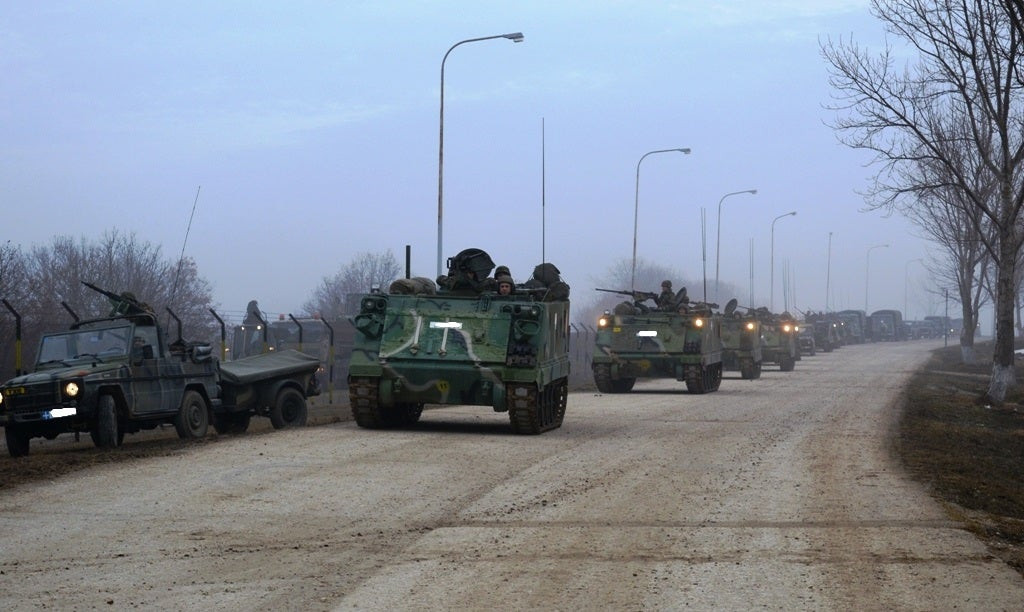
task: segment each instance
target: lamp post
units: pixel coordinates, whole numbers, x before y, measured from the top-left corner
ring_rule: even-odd
[[[831,247],[832,238],[833,232],[829,232],[828,237],[827,255],[826,278],[826,288],[825,309],[825,313],[829,312],[830,277]]]
[[[437,256],[437,276],[441,276],[443,245],[442,234],[443,211],[443,160],[444,138],[444,81],[445,63],[450,53],[457,47],[464,44],[501,38],[509,39],[515,43],[523,41],[524,37],[521,32],[511,33],[463,40],[456,43],[450,47],[443,57],[441,64],[440,93],[439,151],[438,176],[438,223]]]
[[[691,148],[672,148],[674,149],[657,150],[646,153],[641,157],[637,164],[636,170],[635,197],[634,227],[631,278],[631,291],[635,291],[635,274],[636,264],[637,242],[638,212],[639,177],[640,165],[645,158],[653,154],[671,152],[680,152],[684,154],[690,154]]]
[[[722,196],[718,204],[716,230],[717,234],[716,239],[716,268],[715,291],[715,299],[718,300],[719,286],[719,258],[720,254],[721,212],[722,204],[725,199],[731,196],[747,193],[747,194],[756,195],[758,189],[751,189],[727,193]]]
[[[770,264],[771,268],[770,279],[770,303],[769,310],[774,313],[774,231],[775,223],[782,218],[797,215],[796,211],[791,211],[791,212],[780,215],[774,218],[771,224],[770,253]]]
[[[909,265],[915,262],[924,262],[923,258],[918,258],[907,261],[905,265],[905,281],[904,304],[903,315],[906,319],[910,319],[908,311],[908,281]]]
[[[869,314],[868,290],[869,288],[869,271],[870,255],[871,251],[877,248],[888,248],[890,244],[881,244],[872,246],[867,249],[866,258],[865,288],[865,314]]]

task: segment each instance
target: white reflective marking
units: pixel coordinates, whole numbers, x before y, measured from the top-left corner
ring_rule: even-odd
[[[449,321],[443,322],[435,321],[431,321],[429,325],[430,329],[462,329],[462,322],[455,321],[453,322]]]
[[[642,337],[657,337],[658,333],[657,330],[642,330],[637,332],[637,336]]]
[[[73,407],[69,408],[60,408],[51,410],[43,413],[43,418],[46,419],[59,418],[77,415],[77,409]]]

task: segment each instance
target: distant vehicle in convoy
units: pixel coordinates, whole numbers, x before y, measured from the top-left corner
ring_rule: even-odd
[[[34,371],[0,384],[0,424],[4,425],[7,447],[11,457],[27,456],[31,437],[53,439],[65,432],[89,433],[96,446],[109,449],[120,445],[125,434],[173,423],[180,438],[202,438],[211,420],[219,433],[245,432],[253,415],[268,416],[275,428],[304,425],[307,417],[306,397],[319,392],[315,375],[319,362],[295,351],[243,359],[228,365],[214,359],[210,344],[184,341],[179,321],[177,338],[170,342],[152,310],[129,294],[114,294],[87,283],[89,287],[107,295],[113,306],[110,316],[74,322],[68,331],[42,335]]]
[[[685,382],[689,393],[702,394],[719,390],[722,374],[722,316],[713,311],[715,304],[688,301],[683,288],[676,293],[673,303],[652,307],[644,303],[657,297],[652,293],[612,290],[601,290],[631,296],[633,300],[620,303],[611,311],[607,311],[599,318],[592,363],[595,384],[602,393],[622,393],[630,391],[638,378],[670,378]]]
[[[357,424],[364,428],[382,429],[413,425],[419,420],[426,404],[490,406],[495,412],[507,412],[514,434],[537,434],[562,426],[566,408],[569,370],[569,289],[552,263],[538,264],[529,282],[515,286],[509,295],[498,293],[495,280],[488,277],[495,264],[484,250],[466,249],[448,260],[448,275],[439,279],[438,287],[429,278],[401,279],[388,288],[388,293],[372,292],[361,297],[359,312],[351,319],[356,331],[348,378],[350,404]]]
[[[812,328],[806,325],[799,327],[798,338],[798,346],[801,355],[814,356],[816,355],[816,346],[814,338],[814,332]]]
[[[834,314],[843,322],[845,330],[845,342],[848,344],[858,344],[866,342],[867,322],[867,317],[865,312],[861,310],[843,310]]]
[[[947,316],[938,316],[932,315],[930,316],[925,316],[924,321],[932,323],[936,330],[936,337],[957,336],[959,332],[958,328],[954,324],[953,319]]]
[[[724,371],[739,371],[742,379],[752,380],[760,377],[762,368],[761,323],[753,313],[743,314],[737,310],[737,301],[734,297],[727,303],[721,320],[722,354],[722,366]]]
[[[877,342],[882,341],[894,341],[905,340],[905,329],[903,322],[902,314],[899,310],[889,309],[881,309],[873,312],[870,316],[870,327],[872,340]]]
[[[795,363],[799,357],[799,351],[797,340],[799,329],[798,322],[787,312],[776,314],[770,313],[767,308],[759,308],[757,313],[762,325],[762,351],[764,363],[778,364],[781,371],[787,372],[795,369]]]

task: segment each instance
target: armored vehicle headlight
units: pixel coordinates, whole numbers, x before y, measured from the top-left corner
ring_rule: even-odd
[[[785,324],[783,327],[783,331],[785,332],[789,332],[793,330],[789,324]]]
[[[746,329],[750,331],[753,331],[755,327],[754,323],[752,322],[747,322],[746,325]]]
[[[600,317],[598,321],[598,326],[603,328],[607,326],[608,324],[608,319],[605,317]]]
[[[66,396],[71,398],[75,397],[79,394],[80,388],[77,382],[71,381],[65,384],[64,388],[64,392]]]
[[[698,328],[704,327],[703,326],[705,321],[701,318],[696,318],[694,321],[694,326]]]
[[[797,325],[796,324],[793,328],[794,333],[795,332],[799,332],[800,331],[800,327]]]

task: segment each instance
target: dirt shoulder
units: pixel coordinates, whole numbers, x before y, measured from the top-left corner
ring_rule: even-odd
[[[1024,575],[1024,390],[1018,388],[1011,392],[1003,406],[995,407],[977,401],[986,390],[991,369],[991,343],[977,346],[978,358],[976,365],[961,364],[960,346],[954,345],[936,351],[926,365],[911,378],[906,390],[901,417],[894,442],[897,453],[906,469],[929,489],[932,495],[944,505],[951,517],[962,522],[990,547],[990,551]],[[1017,381],[1024,381],[1024,368],[1017,367]]]

